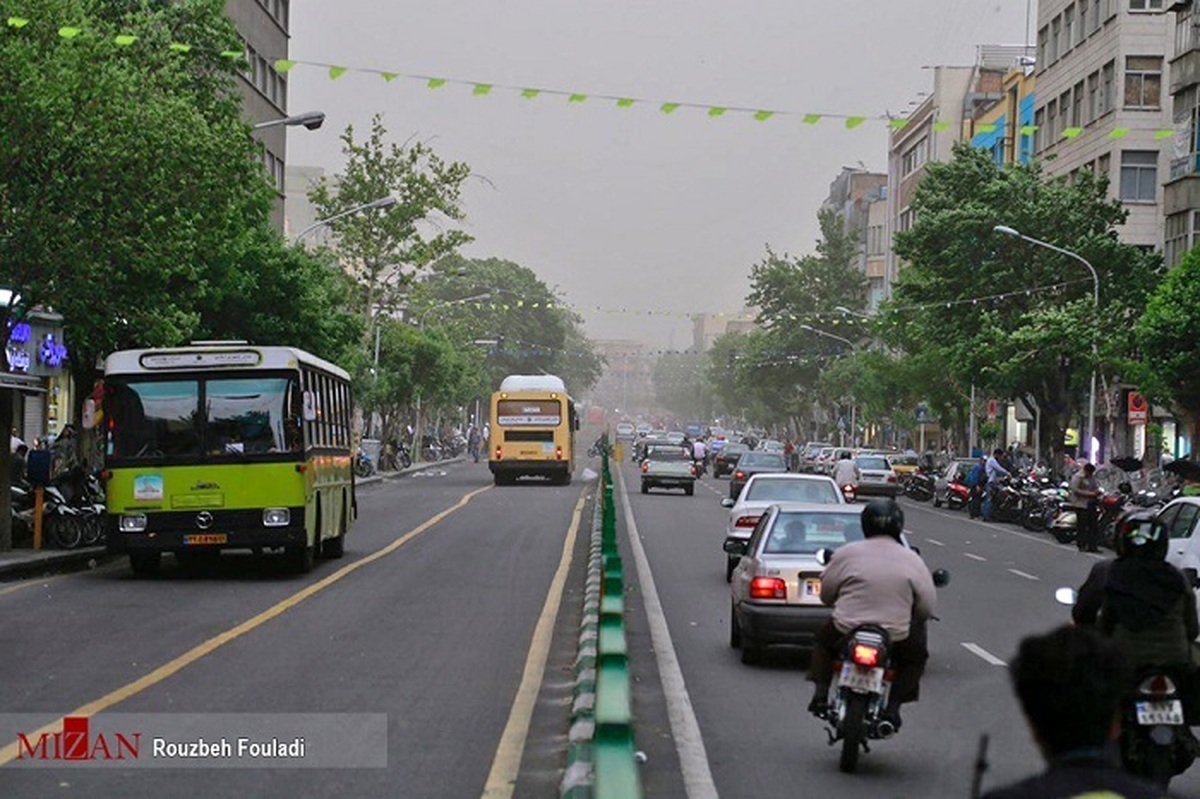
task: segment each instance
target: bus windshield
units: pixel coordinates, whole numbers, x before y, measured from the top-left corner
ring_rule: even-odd
[[[110,382],[105,407],[112,421],[109,457],[121,460],[182,460],[237,459],[253,455],[301,452],[300,422],[302,405],[297,382],[287,377],[252,376],[240,377]]]

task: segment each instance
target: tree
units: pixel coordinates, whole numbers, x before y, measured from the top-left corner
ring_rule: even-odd
[[[471,173],[466,163],[445,163],[426,143],[410,141],[402,145],[385,142],[387,134],[380,115],[374,115],[367,140],[356,142],[353,126],[347,126],[341,138],[348,163],[334,181],[324,180],[307,195],[322,218],[331,218],[350,209],[390,196],[398,200],[393,206],[347,215],[329,225],[345,268],[362,288],[358,304],[364,319],[370,319],[380,310],[393,312],[403,305],[416,273],[471,240],[467,234],[457,229],[444,230],[442,220],[459,221],[465,217],[460,204],[461,186]]]
[[[1193,424],[1193,441],[1200,432],[1200,348],[1197,344],[1195,331],[1200,328],[1200,250],[1194,248],[1169,272],[1151,295],[1135,330],[1137,345],[1140,351],[1140,381],[1148,395],[1167,401],[1173,401],[1190,416]]]
[[[1092,368],[1111,369],[1131,342],[1105,336],[1099,364],[1092,361],[1091,343],[1100,319],[1132,325],[1158,277],[1159,257],[1120,242],[1114,230],[1127,216],[1119,201],[1107,197],[1107,181],[1082,172],[1072,185],[1063,179],[1046,179],[1039,164],[1001,167],[986,153],[965,144],[956,146],[952,161],[930,164],[911,205],[917,219],[909,230],[897,233],[894,244],[897,255],[909,262],[900,272],[883,318],[885,338],[893,347],[936,363],[961,386],[972,383],[1000,397],[1033,396],[1042,408],[1043,437],[1058,453],[1068,421],[1077,416]],[[1094,265],[1100,277],[1101,309],[1094,316],[1090,276],[1077,261],[993,232],[995,225],[1009,225],[1030,236],[1079,253]]]

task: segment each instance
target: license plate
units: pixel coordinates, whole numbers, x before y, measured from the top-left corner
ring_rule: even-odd
[[[802,578],[803,582],[804,597],[814,597],[819,598],[821,591],[821,582],[820,578]]]
[[[183,541],[185,545],[202,545],[227,544],[227,534],[191,534],[183,536]]]
[[[1137,721],[1139,725],[1183,725],[1184,719],[1181,700],[1167,700],[1165,701],[1142,701],[1136,703]]]
[[[865,693],[881,693],[884,674],[884,668],[872,668],[860,666],[851,662],[844,662],[839,683],[841,687]]]

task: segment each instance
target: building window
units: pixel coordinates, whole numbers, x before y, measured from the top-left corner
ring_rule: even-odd
[[[1194,5],[1190,3],[1186,10],[1178,12],[1176,16],[1175,47],[1174,54],[1178,56],[1185,54],[1200,45],[1200,39],[1197,35],[1196,26],[1200,19],[1194,12]]]
[[[1048,26],[1044,26],[1039,30],[1038,34],[1036,58],[1036,63],[1044,68],[1047,63],[1047,49],[1049,30]]]
[[[1050,64],[1057,61],[1060,55],[1061,27],[1061,17],[1056,17],[1052,20],[1050,28],[1049,57]]]
[[[1072,49],[1078,43],[1076,24],[1075,7],[1073,3],[1067,7],[1063,14],[1064,25],[1063,48],[1064,54]]]
[[[1200,89],[1196,86],[1192,86],[1174,95],[1174,107],[1173,122],[1176,133],[1169,173],[1169,179],[1173,180],[1182,176],[1200,171],[1200,97]]]
[[[1113,110],[1114,96],[1115,70],[1115,62],[1111,61],[1103,66],[1101,73],[1101,87],[1100,110],[1101,115]]]
[[[1056,139],[1062,137],[1063,131],[1071,125],[1070,119],[1071,109],[1071,92],[1069,89],[1060,95],[1059,102],[1059,123],[1056,132]]]
[[[1134,12],[1143,11],[1161,11],[1163,8],[1163,0],[1129,0],[1129,9]]]
[[[1085,39],[1089,32],[1087,25],[1088,19],[1088,9],[1090,0],[1080,0],[1079,8],[1078,38],[1081,43]]]
[[[1125,94],[1124,101],[1126,109],[1159,109],[1161,105],[1162,58],[1155,56],[1128,56],[1126,60],[1125,85]]]
[[[1193,212],[1188,211],[1183,213],[1170,215],[1165,219],[1164,244],[1164,263],[1169,268],[1175,266],[1187,251],[1189,236],[1188,224]]]
[[[1072,100],[1071,125],[1075,127],[1080,127],[1084,124],[1083,113],[1084,87],[1084,82],[1080,81],[1074,85]]]
[[[1049,147],[1056,143],[1058,138],[1058,110],[1057,101],[1052,101],[1046,105],[1046,122],[1047,120],[1044,142],[1045,146]]]
[[[1143,202],[1152,202],[1156,199],[1157,183],[1157,169],[1158,151],[1122,151],[1119,196],[1122,201]]]
[[[1046,108],[1036,110],[1034,117],[1034,125],[1033,148],[1035,154],[1039,153],[1045,148],[1046,136],[1045,130],[1046,116]]]
[[[902,166],[901,173],[902,177],[910,174],[920,167],[926,160],[926,155],[928,147],[928,138],[922,138],[912,147],[903,154],[902,159]]]
[[[1095,121],[1099,114],[1099,106],[1100,76],[1099,72],[1095,72],[1088,76],[1087,83],[1086,123],[1090,123]]]
[[[1116,14],[1116,8],[1113,3],[1113,0],[1099,0],[1100,18],[1102,21],[1106,21]]]
[[[902,210],[899,216],[899,223],[898,228],[901,232],[909,230],[912,227],[916,220],[916,213],[910,208],[907,207]]]
[[[1108,180],[1110,176],[1111,155],[1106,153],[1098,157],[1096,163],[1096,174],[1097,176]]]
[[[1099,29],[1103,21],[1102,0],[1092,0],[1091,28],[1089,34],[1094,32]]]

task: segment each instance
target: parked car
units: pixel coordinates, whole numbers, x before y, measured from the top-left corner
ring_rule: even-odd
[[[733,472],[735,464],[742,455],[750,450],[746,444],[734,442],[726,442],[722,448],[713,456],[712,462],[713,476],[720,477]]]
[[[727,526],[725,541],[738,540],[745,541],[749,539],[764,511],[772,505],[782,502],[797,502],[811,504],[846,504],[841,491],[831,477],[821,475],[781,474],[770,474],[752,475],[737,500],[726,498],[721,500],[722,507],[731,508]],[[739,559],[737,555],[726,553],[726,577],[728,581]]]
[[[893,470],[887,458],[881,455],[860,455],[854,459],[860,470],[860,477],[856,492],[858,496],[882,496],[895,497],[902,491],[896,474]]]
[[[814,473],[818,471],[817,466],[817,459],[824,448],[832,448],[832,444],[828,442],[815,441],[806,443],[800,453],[799,462],[799,471],[806,473]]]
[[[949,504],[948,492],[950,483],[965,484],[967,476],[978,460],[970,458],[956,458],[948,463],[941,473],[935,478],[934,495],[933,499],[935,507],[941,507],[945,504]]]
[[[787,473],[786,461],[782,453],[766,453],[755,451],[750,451],[745,453],[739,458],[731,476],[729,494],[730,498],[736,500],[749,478],[755,474],[762,473]]]
[[[1166,527],[1170,539],[1167,557],[1167,561],[1184,571],[1191,571],[1200,574],[1200,535],[1197,534],[1200,520],[1200,496],[1181,496],[1172,500],[1157,512],[1156,521]]]

